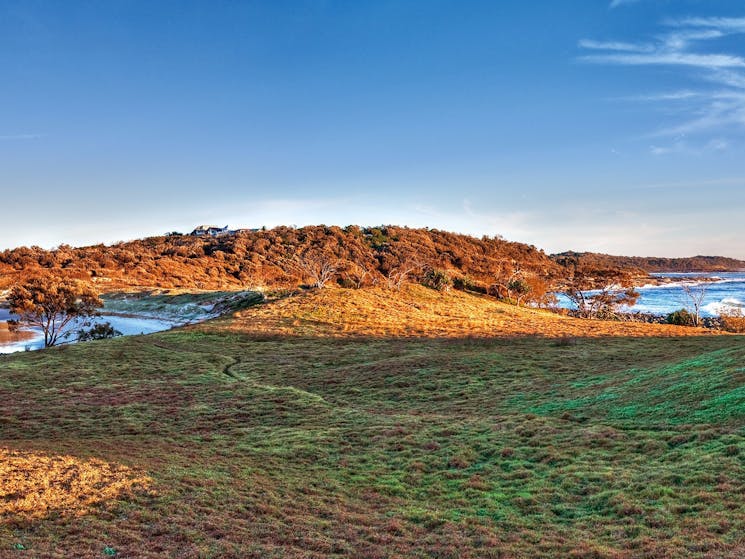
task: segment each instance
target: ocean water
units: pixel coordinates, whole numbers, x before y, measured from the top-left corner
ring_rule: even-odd
[[[675,279],[673,283],[657,286],[644,286],[638,289],[641,295],[633,310],[658,314],[665,314],[681,308],[691,308],[691,303],[682,286],[687,284],[695,294],[703,289],[703,299],[701,309],[701,315],[710,317],[719,315],[723,312],[738,310],[745,312],[745,272],[712,273],[685,274],[681,273],[653,274],[654,276]]]
[[[701,317],[713,317],[729,311],[740,310],[745,314],[745,272],[729,272],[725,273],[668,273],[652,274],[652,276],[670,278],[673,282],[660,285],[647,285],[637,288],[640,294],[637,304],[630,308],[620,309],[629,312],[641,312],[661,315],[665,315],[678,309],[685,308],[692,310],[692,302],[685,292],[683,286],[688,286],[695,294],[703,290],[704,295],[700,311]],[[560,306],[566,308],[572,308],[571,301],[560,295]]]

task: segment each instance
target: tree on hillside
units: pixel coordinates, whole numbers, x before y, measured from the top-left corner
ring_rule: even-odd
[[[551,303],[552,299],[549,293],[549,283],[537,275],[534,271],[524,270],[521,262],[513,259],[501,259],[495,267],[496,271],[494,282],[489,288],[489,292],[498,298],[512,303],[518,306],[529,305],[544,306]]]
[[[302,252],[294,254],[293,256],[282,260],[283,268],[298,275],[304,279],[310,279],[311,285],[316,288],[324,288],[332,278],[336,275],[338,268],[338,263],[332,254],[317,247],[313,247]]]
[[[701,311],[708,287],[708,285],[704,283],[692,284],[685,283],[680,286],[683,292],[683,303],[686,309],[691,313],[693,321],[693,326],[699,326],[701,321],[700,315]]]
[[[391,267],[386,275],[386,283],[388,288],[392,289],[399,290],[404,283],[408,280],[410,274],[422,268],[422,264],[418,259],[406,258],[397,266]]]
[[[500,299],[511,301],[519,305],[519,299],[529,292],[529,287],[524,280],[522,267],[520,262],[514,259],[503,258],[497,260],[495,266],[496,272],[494,278],[494,282],[490,287],[490,293]]]
[[[579,267],[575,267],[565,285],[564,293],[575,305],[580,316],[589,317],[614,318],[619,307],[629,307],[635,305],[640,295],[633,287],[629,275],[623,271],[616,269],[594,270],[586,270]]]
[[[91,286],[83,282],[70,279],[60,279],[47,275],[39,275],[13,287],[8,298],[11,312],[19,316],[18,320],[8,321],[11,328],[16,329],[22,326],[38,327],[43,331],[45,347],[53,346],[69,334],[65,329],[74,319],[94,316],[103,303]]]

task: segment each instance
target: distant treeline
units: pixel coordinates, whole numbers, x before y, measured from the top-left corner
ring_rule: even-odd
[[[554,261],[565,267],[577,263],[584,267],[597,269],[612,268],[627,270],[641,274],[663,272],[720,272],[745,270],[745,261],[719,256],[698,256],[683,258],[646,257],[635,257],[619,256],[588,252],[582,253],[570,251],[550,256]]]

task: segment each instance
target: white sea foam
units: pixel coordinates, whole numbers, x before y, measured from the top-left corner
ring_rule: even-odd
[[[702,310],[711,315],[720,315],[724,313],[735,311],[741,311],[745,309],[745,302],[737,298],[729,297],[718,301],[712,302],[707,304],[702,307]]]

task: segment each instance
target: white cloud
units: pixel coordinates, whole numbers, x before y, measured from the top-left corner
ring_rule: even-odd
[[[706,148],[712,151],[725,151],[730,148],[730,143],[728,140],[721,138],[713,138],[707,143]]]
[[[680,150],[675,146],[661,146],[651,145],[650,148],[650,153],[657,156],[669,154]]]
[[[745,187],[745,176],[736,177],[727,177],[714,179],[704,180],[677,182],[655,183],[639,185],[633,188],[633,190],[665,190],[669,189],[680,190],[700,190],[704,188],[727,190],[734,186],[737,187]]]
[[[745,90],[745,74],[735,71],[724,69],[718,69],[705,77],[708,81],[732,88],[741,89]]]

